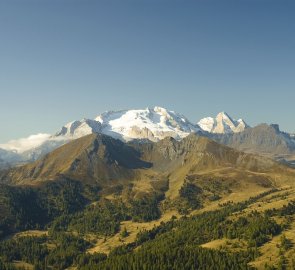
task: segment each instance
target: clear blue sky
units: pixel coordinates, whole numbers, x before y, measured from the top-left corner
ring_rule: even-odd
[[[76,0],[1,0],[0,8],[0,143],[9,140],[40,132],[54,132],[67,122],[85,117],[92,118],[103,111],[112,109],[141,108],[157,105],[182,113],[194,122],[205,116],[214,115],[220,111],[226,111],[235,118],[243,117],[249,124],[254,125],[263,122],[280,124],[282,129],[291,132],[295,132],[295,1],[275,0],[215,0],[190,1],[170,0],[108,0],[104,1]]]

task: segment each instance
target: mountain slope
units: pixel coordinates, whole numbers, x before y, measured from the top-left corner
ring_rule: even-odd
[[[143,159],[152,163],[154,168],[160,172],[168,172],[169,178],[169,189],[166,195],[172,199],[177,197],[181,188],[188,179],[198,185],[206,186],[215,181],[219,182],[220,185],[230,187],[237,192],[242,194],[248,190],[262,190],[273,185],[278,185],[293,184],[295,176],[295,171],[277,163],[270,159],[257,155],[248,154],[219,144],[205,137],[199,136],[192,134],[179,142],[172,139],[167,138],[150,146],[144,145],[141,147],[150,147],[149,151],[143,150]]]
[[[36,162],[8,170],[0,176],[3,181],[19,184],[32,184],[50,180],[56,180],[64,177],[100,186],[109,187],[119,183],[126,185],[133,183],[133,189],[142,192],[152,190],[153,185],[162,181],[170,181],[166,196],[171,197],[177,197],[179,190],[189,176],[198,179],[211,177],[234,183],[239,187],[254,186],[270,186],[275,183],[272,179],[276,179],[276,184],[286,183],[295,176],[294,171],[267,158],[241,152],[219,144],[207,138],[192,134],[180,141],[168,137],[156,143],[142,143],[135,142],[128,144],[105,135],[92,134],[73,141],[55,150]]]
[[[149,167],[149,164],[140,160],[139,155],[135,150],[122,142],[101,134],[91,134],[64,145],[48,154],[43,158],[33,163],[29,164],[10,170],[6,176],[15,183],[32,183],[37,180],[39,181],[54,180],[61,178],[64,176],[69,178],[93,183],[101,180],[101,183],[107,180],[133,178],[133,169]]]
[[[19,160],[19,155],[12,151],[5,151],[7,150],[0,149],[0,169],[2,168],[9,167],[11,161],[12,162],[18,162]]]
[[[272,158],[280,159],[286,156],[291,156],[295,154],[295,142],[289,134],[280,131],[278,125],[272,125],[262,124],[255,127],[246,129],[246,130],[240,133],[235,134],[217,135],[209,136],[218,142],[235,148],[239,150],[248,152],[261,154],[266,155]]]

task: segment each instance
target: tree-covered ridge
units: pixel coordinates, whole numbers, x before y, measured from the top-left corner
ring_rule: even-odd
[[[89,265],[83,266],[79,269],[87,270],[98,269],[108,269],[125,270],[129,269],[136,270],[140,269],[153,270],[171,270],[169,269],[177,270],[182,269],[186,270],[197,269],[223,269],[225,270],[230,269],[234,270],[239,269],[251,269],[247,264],[247,259],[241,254],[228,254],[223,252],[205,249],[193,245],[177,246],[169,243],[170,238],[161,243],[159,242],[144,246],[137,252],[133,252],[120,255],[112,256],[105,260],[95,265]]]
[[[71,214],[63,214],[51,223],[48,236],[38,237],[22,237],[0,242],[0,251],[2,263],[10,267],[8,263],[17,260],[21,260],[35,265],[35,269],[64,269],[70,266],[76,266],[80,269],[184,269],[251,269],[248,263],[258,256],[257,246],[269,240],[274,235],[280,233],[281,227],[270,216],[265,213],[254,212],[236,219],[229,218],[235,213],[241,211],[251,204],[274,191],[270,191],[252,198],[247,201],[235,204],[229,203],[217,210],[192,216],[185,216],[179,219],[173,218],[169,221],[147,231],[141,231],[134,242],[114,249],[109,255],[96,253],[92,255],[85,253],[93,245],[84,239],[83,235],[90,231],[97,231],[98,233],[117,232],[120,225],[119,220],[133,217],[121,215],[123,213],[133,213],[121,202],[113,202],[104,200],[97,204],[89,205],[86,210]],[[201,245],[212,240],[227,237],[235,237],[245,239],[248,243],[248,250],[236,252],[229,252],[204,249]],[[104,227],[107,223],[118,220],[115,227]],[[79,228],[81,220],[85,221]]]
[[[20,187],[1,185],[0,190],[0,238],[19,231],[33,229],[44,229],[49,226],[54,229],[63,231],[74,230],[80,233],[97,233],[105,235],[111,235],[117,232],[120,226],[120,222],[126,220],[132,220],[140,222],[150,221],[159,218],[161,214],[159,207],[159,201],[163,199],[159,194],[153,194],[137,199],[129,199],[124,202],[120,199],[110,200],[99,198],[99,188],[87,185],[82,185],[81,182],[70,180],[61,180],[56,182],[49,182],[37,187]]]
[[[276,215],[283,216],[287,216],[295,214],[295,201],[293,200],[289,202],[289,203],[278,209],[271,209],[266,211],[266,214],[270,216],[274,216]]]
[[[50,226],[50,231],[55,232],[74,231],[80,234],[95,233],[101,235],[112,235],[118,232],[120,228],[120,221],[131,219],[128,213],[128,209],[122,201],[112,202],[106,199],[97,203],[86,206],[84,210],[68,215],[64,214],[54,219]]]
[[[11,233],[23,230],[45,228],[52,220],[61,215],[68,215],[83,209],[88,202],[87,196],[91,196],[91,193],[96,193],[96,189],[86,186],[82,186],[82,184],[76,181],[66,180],[62,180],[57,182],[49,182],[39,187],[20,187],[1,185],[0,190],[0,209],[3,215],[0,215],[0,238]]]
[[[34,265],[34,268],[38,270],[47,269],[64,269],[76,263],[76,259],[81,253],[85,253],[86,249],[92,245],[83,239],[72,234],[62,233],[53,233],[48,236],[40,237],[21,237],[1,242],[0,249],[1,258],[4,262],[23,261]],[[53,248],[49,248],[49,246],[53,246]]]
[[[225,235],[230,239],[238,238],[239,239],[243,239],[248,240],[249,246],[256,247],[260,246],[269,240],[273,236],[279,234],[282,228],[273,220],[266,215],[262,215],[257,212],[252,212],[251,214],[245,217],[239,217],[237,221],[232,222],[226,226],[226,230]]]

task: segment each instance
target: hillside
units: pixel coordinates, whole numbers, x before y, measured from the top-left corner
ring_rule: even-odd
[[[81,269],[97,269],[97,264],[102,269],[115,269],[113,265],[121,265],[121,269],[128,269],[129,260],[138,260],[138,265],[131,269],[142,269],[142,264],[150,264],[150,258],[143,255],[147,252],[159,260],[155,267],[162,265],[169,266],[175,251],[183,252],[187,259],[198,262],[215,255],[215,264],[220,266],[231,265],[230,269],[250,269],[250,263],[260,256],[253,248],[254,239],[260,245],[267,244],[270,239],[267,235],[269,230],[273,230],[273,235],[279,235],[283,227],[273,221],[273,217],[268,217],[266,222],[261,214],[254,218],[246,213],[256,202],[262,204],[264,196],[288,189],[288,196],[280,195],[284,202],[289,202],[294,194],[295,170],[264,157],[239,151],[198,135],[192,134],[179,141],[172,138],[166,138],[158,142],[149,142],[143,143],[136,141],[125,143],[102,134],[91,134],[75,140],[58,148],[36,162],[2,171],[1,175],[0,210],[0,238],[16,234],[13,238],[0,242],[0,251],[6,255],[4,263],[19,261],[36,266],[36,260],[44,269],[44,255],[49,265],[57,269],[64,269],[70,266],[77,266]],[[206,249],[212,241],[230,236],[228,231],[240,227],[232,221],[239,214],[245,217],[249,224],[255,221],[261,232],[263,240],[257,239],[253,236],[242,236],[242,231],[235,232],[240,238],[242,247],[249,245],[249,249],[243,249],[244,254],[214,251]],[[33,259],[25,253],[32,245],[38,247]],[[179,257],[177,266],[162,269],[185,269]],[[17,255],[10,253],[10,245],[16,245]],[[15,233],[27,231],[30,237]],[[170,237],[173,249],[169,249],[167,245]],[[160,251],[159,255],[154,254],[154,247]],[[248,224],[244,230],[254,230]],[[142,251],[138,254],[133,252],[138,248]],[[174,230],[180,232],[175,239]],[[282,203],[278,204],[274,202],[274,206],[281,207]],[[218,224],[223,221],[223,230]],[[160,262],[164,257],[168,260]]]
[[[139,154],[132,148],[120,141],[104,135],[92,134],[73,141],[59,148],[48,154],[43,158],[33,163],[11,169],[5,177],[9,178],[14,183],[22,184],[24,183],[31,184],[35,181],[53,180],[65,176],[74,179],[92,183],[101,180],[101,182],[113,179],[118,180],[122,179],[133,178],[135,168],[136,169],[148,167],[151,165],[139,159]]]

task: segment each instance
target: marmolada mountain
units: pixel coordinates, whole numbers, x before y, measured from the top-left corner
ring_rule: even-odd
[[[295,269],[295,136],[282,131],[277,124],[261,124],[252,128],[243,119],[235,120],[223,111],[215,117],[206,117],[193,123],[181,114],[159,107],[136,110],[108,111],[92,119],[77,120],[67,124],[54,134],[39,134],[0,145],[0,269],[131,269],[160,270],[183,269]]]

